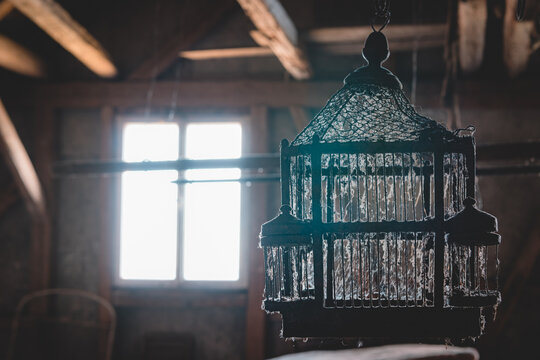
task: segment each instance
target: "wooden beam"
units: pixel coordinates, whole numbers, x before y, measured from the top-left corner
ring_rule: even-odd
[[[254,184],[249,188],[248,198],[250,203],[259,204],[249,212],[248,218],[250,231],[247,232],[247,240],[249,260],[248,296],[247,300],[246,317],[245,359],[264,360],[265,320],[265,313],[261,308],[264,290],[264,279],[263,254],[259,246],[259,233],[260,225],[269,219],[267,210],[269,201],[268,184],[260,183]],[[249,153],[263,153],[268,151],[268,109],[264,106],[252,106],[247,139],[249,144]]]
[[[46,213],[46,209],[44,196],[38,176],[22,142],[2,102],[0,100],[0,147],[7,163],[15,179],[16,183],[26,202],[27,207],[31,213],[39,216]]]
[[[82,26],[73,19],[59,4],[52,0],[9,0],[15,7],[29,18],[44,31],[86,66],[92,71],[101,77],[110,78],[116,76],[117,70],[106,51],[102,47],[96,39]]]
[[[323,82],[310,84],[297,82],[265,81],[227,81],[219,82],[187,81],[177,82],[167,81],[165,82],[156,82],[153,86],[152,106],[158,107],[162,106],[170,107],[173,102],[179,107],[223,107],[227,108],[244,107],[260,104],[277,107],[284,107],[295,104],[310,107],[319,107],[324,105],[328,98],[332,94],[342,86],[342,82]],[[16,96],[20,100],[31,103],[42,102],[57,107],[100,107],[108,105],[122,107],[145,107],[148,103],[147,94],[150,87],[150,82],[105,82],[103,83],[84,83],[60,84],[38,87],[33,100],[29,101],[31,96],[27,89],[22,91],[21,96]],[[13,97],[16,90],[12,90],[8,95],[17,103]]]
[[[8,38],[0,34],[0,66],[23,75],[40,78],[44,77],[46,75],[45,66],[41,59],[30,51]]]
[[[329,43],[327,44],[317,44],[311,48],[317,53],[333,55],[362,55],[363,44],[359,43]],[[434,38],[426,39],[419,41],[412,40],[408,41],[395,41],[388,43],[392,53],[403,52],[409,52],[415,49],[419,50],[428,49],[437,49],[443,47],[443,43],[440,39]]]
[[[263,47],[245,47],[241,48],[230,48],[216,49],[194,50],[181,51],[179,54],[180,57],[192,60],[204,60],[217,59],[234,58],[257,57],[271,56],[273,53],[271,49]]]
[[[271,49],[287,71],[295,78],[301,80],[310,78],[312,74],[312,70],[305,54],[299,47],[298,36],[297,31],[292,21],[278,0],[237,0],[246,14],[252,21],[258,30],[266,39],[269,48]]]
[[[418,41],[421,47],[423,41],[440,44],[439,46],[444,45],[446,28],[446,24],[435,24],[401,25],[389,25],[384,31],[389,43],[391,51],[394,46],[399,46],[398,44],[403,42],[412,44],[414,41]],[[308,43],[323,44],[348,43],[363,43],[372,31],[371,26],[354,26],[352,27],[340,27],[313,29],[302,34],[302,38]]]
[[[515,77],[526,70],[530,56],[532,52],[532,45],[531,38],[534,31],[534,21],[530,20],[518,22],[515,17],[516,15],[517,0],[506,0],[506,7],[504,16],[503,39],[503,59],[507,69],[508,73],[511,77]]]
[[[10,14],[13,11],[14,7],[8,0],[2,0],[4,1],[0,1],[0,21]]]
[[[487,20],[487,0],[471,0],[469,1],[458,1],[458,8],[459,58],[460,66],[464,72],[472,72],[478,69],[482,63],[484,50],[485,35]]]
[[[49,246],[50,224],[46,208],[45,199],[41,185],[35,169],[18,134],[1,101],[0,102],[0,148],[11,172],[15,180],[15,182],[25,201],[26,206],[30,213],[32,220],[31,247],[30,261],[32,265],[30,277],[32,289],[37,290],[45,288],[49,280]]]
[[[169,108],[172,102],[179,108],[248,108],[254,105],[264,104],[270,107],[287,107],[293,105],[300,105],[306,107],[320,108],[325,105],[331,95],[344,85],[339,81],[301,82],[235,80],[237,81],[186,81],[176,82],[172,81],[110,82],[90,82],[54,83],[30,86],[24,85],[16,86],[5,89],[0,88],[0,95],[15,106],[47,106],[55,108],[66,107],[99,108],[106,105],[129,108],[146,108],[148,104],[148,89],[153,88],[152,106]],[[471,80],[461,81],[458,89],[459,101],[461,109],[514,109],[538,109],[540,104],[537,100],[540,96],[540,90],[536,81],[532,78],[512,82],[500,81],[479,81]],[[440,81],[427,81],[419,84],[417,90],[417,104],[426,109],[432,108],[436,109],[440,108]],[[522,96],[524,92],[530,96]]]
[[[205,4],[213,9],[210,12],[206,7],[198,14],[193,17],[198,20],[191,22],[192,24],[187,32],[179,31],[160,49],[141,64],[127,77],[131,80],[148,80],[156,77],[172,65],[178,58],[179,51],[187,50],[192,46],[211,30],[233,9],[234,1],[224,0]]]

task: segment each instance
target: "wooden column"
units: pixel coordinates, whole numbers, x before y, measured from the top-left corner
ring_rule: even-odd
[[[264,289],[264,275],[263,254],[259,246],[259,237],[260,225],[269,219],[267,208],[269,198],[268,193],[268,184],[262,183],[253,183],[247,190],[247,201],[244,214],[249,215],[246,219],[249,231],[245,231],[247,238],[244,243],[248,248],[247,253],[249,257],[248,286],[248,299],[246,316],[245,358],[252,360],[262,360],[264,356],[265,323],[266,315],[261,308]],[[251,116],[246,134],[246,138],[250,153],[268,153],[268,131],[267,110],[266,106],[252,106],[251,111]]]
[[[112,254],[113,243],[112,242],[113,228],[114,210],[113,182],[115,178],[108,176],[102,176],[100,179],[99,189],[100,203],[102,207],[100,223],[101,226],[100,231],[99,282],[99,295],[108,300],[111,298],[111,282],[113,277],[112,268],[113,261]],[[100,120],[100,130],[101,134],[100,153],[100,160],[109,160],[114,156],[113,151],[114,108],[110,106],[105,106],[101,109]],[[109,314],[99,314],[103,317]]]

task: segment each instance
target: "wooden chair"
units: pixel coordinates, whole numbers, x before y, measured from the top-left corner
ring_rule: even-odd
[[[90,292],[73,289],[48,289],[27,294],[18,303],[12,323],[11,333],[6,360],[33,359],[31,360],[46,359],[62,360],[67,359],[96,359],[111,360],[116,323],[116,312],[110,303],[105,299]]]

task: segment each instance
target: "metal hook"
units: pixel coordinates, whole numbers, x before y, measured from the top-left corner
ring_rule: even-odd
[[[389,9],[390,7],[390,0],[373,0],[373,7],[374,15],[371,20],[371,27],[374,32],[378,31],[379,32],[383,30],[390,22],[391,13]],[[383,23],[378,30],[374,27],[377,19],[384,19]]]
[[[378,16],[374,16],[371,21],[371,27],[374,32],[380,32],[389,24],[390,20],[390,12],[388,12],[386,17],[384,17],[384,22],[377,31],[376,27],[375,29],[375,21],[377,17]]]

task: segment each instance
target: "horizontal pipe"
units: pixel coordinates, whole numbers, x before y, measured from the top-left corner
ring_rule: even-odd
[[[178,170],[217,168],[264,169],[279,168],[280,155],[276,153],[257,154],[235,159],[209,159],[205,160],[183,159],[172,161],[152,161],[134,162],[112,161],[64,161],[55,163],[52,170],[56,176],[79,175],[100,175],[110,173],[118,173],[126,171],[144,171],[173,169]],[[477,161],[486,162],[498,160],[507,160],[511,159],[528,161],[532,158],[540,158],[540,142],[482,145],[477,147]],[[513,166],[481,167],[477,169],[477,174],[481,176],[494,175],[521,174],[528,174],[539,173],[539,167],[534,165],[516,165]],[[381,151],[386,150],[381,147]]]
[[[257,154],[235,159],[206,159],[202,160],[188,159],[182,159],[170,161],[152,161],[134,162],[112,161],[72,161],[58,162],[53,165],[53,171],[56,176],[74,175],[97,175],[111,173],[118,173],[126,171],[178,170],[200,169],[219,168],[234,168],[247,169],[270,168],[279,168],[279,154]]]

